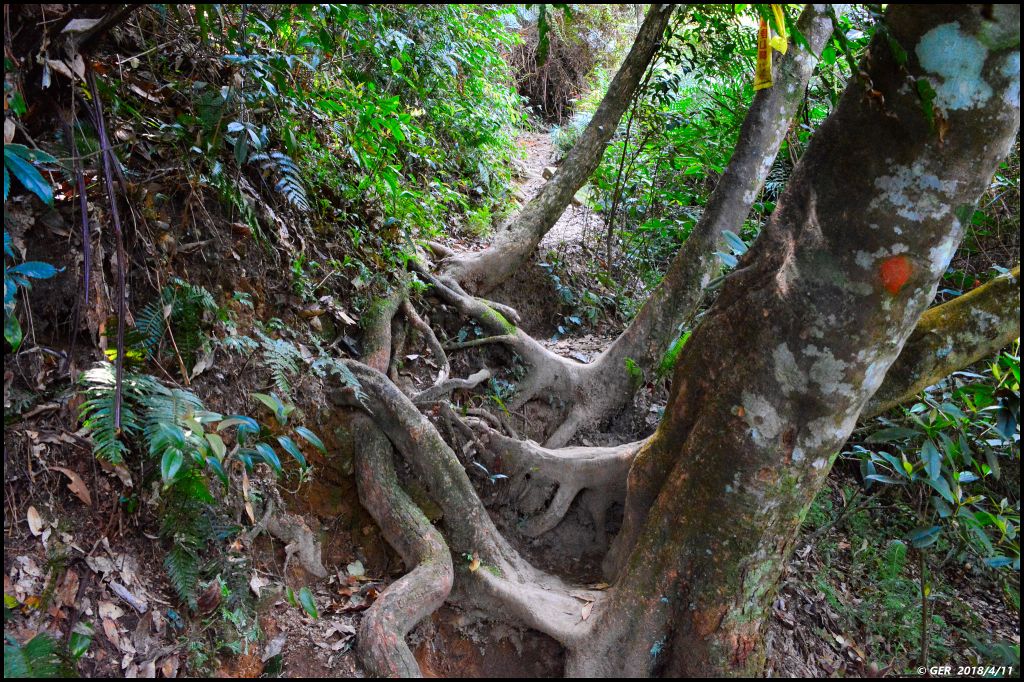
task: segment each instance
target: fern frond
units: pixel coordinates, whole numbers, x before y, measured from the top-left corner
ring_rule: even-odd
[[[302,356],[298,348],[292,343],[279,339],[273,339],[257,330],[257,335],[261,343],[263,360],[270,371],[274,385],[283,395],[290,396],[291,386],[290,377],[298,373]]]
[[[198,557],[191,549],[176,543],[172,547],[164,559],[164,566],[171,583],[179,598],[194,608],[196,603],[200,564]]]
[[[305,212],[310,210],[310,205],[305,187],[297,164],[286,153],[274,151],[269,153],[258,153],[251,156],[251,160],[259,163],[263,170],[276,172],[279,178],[275,185],[275,189],[282,194],[294,206],[301,211]]]
[[[135,317],[135,327],[139,335],[139,343],[145,351],[147,359],[155,357],[157,350],[166,330],[166,316],[168,312],[166,306],[166,295],[167,289],[165,288],[160,297],[146,305]]]
[[[140,414],[145,405],[147,395],[152,391],[155,383],[151,378],[125,372],[122,385],[121,430],[117,430],[114,425],[115,371],[111,364],[104,362],[84,372],[80,380],[86,398],[79,410],[79,419],[92,438],[94,455],[115,464],[123,463],[124,454],[128,451],[127,440],[138,435],[142,429],[142,420]]]
[[[182,389],[167,387],[154,380],[152,390],[145,400],[146,411],[144,421],[145,436],[147,441],[152,441],[162,424],[167,424],[182,427],[182,419],[204,409],[200,399],[190,392]]]
[[[49,678],[68,677],[73,675],[73,669],[69,662],[67,653],[54,637],[44,632],[36,635],[23,646],[5,634],[4,657],[4,678]]]
[[[357,400],[365,406],[367,397],[359,381],[345,364],[325,351],[319,341],[314,340],[314,345],[317,351],[318,355],[309,366],[317,377],[324,379],[334,375],[344,386],[352,389]]]
[[[260,344],[249,336],[236,334],[233,334],[222,337],[218,342],[220,346],[231,352],[240,354],[253,352],[259,348]]]

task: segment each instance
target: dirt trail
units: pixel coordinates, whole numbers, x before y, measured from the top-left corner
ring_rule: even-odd
[[[518,143],[526,152],[526,158],[522,163],[523,178],[519,184],[519,192],[524,199],[524,203],[535,197],[545,183],[544,168],[555,166],[557,155],[549,130],[523,131],[518,138]],[[604,221],[587,206],[570,205],[540,243],[541,255],[548,249],[558,248],[563,245],[592,243],[601,238],[605,228]]]

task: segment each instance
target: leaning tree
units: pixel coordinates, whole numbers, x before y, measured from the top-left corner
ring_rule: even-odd
[[[338,391],[337,403],[352,406],[359,497],[411,571],[386,589],[364,618],[359,637],[360,654],[372,673],[413,676],[420,672],[404,640],[411,627],[447,600],[547,633],[567,649],[566,675],[755,675],[763,664],[764,619],[803,514],[826,478],[832,459],[862,414],[882,409],[1019,333],[1019,269],[962,299],[924,313],[961,239],[964,222],[1019,128],[1019,7],[1007,5],[891,6],[852,82],[803,155],[767,226],[724,283],[688,342],[675,369],[669,402],[656,433],[642,442],[612,447],[550,447],[519,438],[497,415],[457,413],[447,400],[453,390],[474,386],[490,374],[485,369],[465,379],[449,378],[451,364],[430,323],[413,308],[403,289],[366,317],[367,362],[347,362],[362,389]],[[701,299],[717,237],[744,219],[831,25],[827,7],[806,9],[799,25],[809,41],[778,65],[774,88],[757,94],[734,158],[691,244],[682,247],[653,308],[626,331],[657,355]],[[518,528],[498,528],[466,472],[465,452],[472,451],[523,487],[554,491],[546,511],[525,526],[532,535],[552,529],[575,499],[593,514],[599,534],[610,502],[623,500],[623,522],[603,562],[609,589],[591,590],[533,567],[516,548]],[[504,236],[490,253],[450,258],[433,268],[424,254],[412,265],[430,286],[429,297],[461,316],[472,318],[491,335],[455,348],[503,344],[524,357],[534,373],[525,389],[554,385],[543,373],[556,372],[579,394],[629,390],[601,379],[577,380],[516,326],[515,311],[479,297],[509,273],[498,252],[528,258],[552,212],[526,207],[529,244],[515,246]],[[392,321],[401,318],[422,335],[443,366],[435,384],[421,391],[392,381]],[[434,526],[403,489],[403,477],[414,477],[443,515]],[[657,42],[670,10],[653,5],[634,51]],[[586,407],[588,419],[608,406],[595,397]],[[584,420],[579,417],[555,442],[565,442]]]

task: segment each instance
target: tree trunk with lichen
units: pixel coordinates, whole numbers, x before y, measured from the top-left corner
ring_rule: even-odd
[[[988,283],[950,301],[930,309],[922,316],[895,363],[890,368],[882,385],[865,408],[863,416],[877,415],[911,399],[924,389],[956,371],[993,355],[1020,337],[1020,265],[1011,271],[1000,275]]]
[[[500,432],[485,420],[465,419],[437,398],[462,380],[444,380],[425,390],[406,393],[386,378],[389,316],[402,309],[411,324],[430,330],[403,299],[369,318],[376,326],[370,365],[346,362],[366,394],[356,403],[352,391],[339,393],[339,401],[366,411],[361,428],[360,495],[413,570],[383,593],[367,615],[360,651],[369,668],[381,674],[418,674],[403,635],[442,599],[546,633],[566,647],[568,675],[613,676],[758,674],[763,666],[763,628],[766,613],[806,509],[826,478],[832,460],[907,342],[912,349],[946,348],[934,340],[991,333],[991,319],[976,315],[974,324],[954,308],[938,307],[930,332],[911,336],[962,236],[962,221],[1014,140],[1019,123],[1019,8],[1005,6],[893,6],[875,38],[857,80],[848,87],[835,113],[823,124],[796,169],[771,221],[723,285],[721,293],[691,337],[674,371],[673,393],[657,433],[644,442],[604,448],[546,448]],[[603,564],[611,587],[603,592],[569,584],[530,565],[504,536],[474,490],[467,453],[475,452],[491,467],[498,462],[558,483],[548,509],[518,530],[528,535],[544,533],[557,523],[581,490],[599,530],[610,499],[625,500],[622,526]],[[415,264],[437,298],[478,323],[492,336],[459,344],[464,349],[500,341],[535,362],[534,377],[546,371],[580,385],[577,367],[560,362],[514,325],[512,311],[466,293],[456,280]],[[443,515],[437,532],[416,509],[393,473],[387,440]],[[983,287],[963,303],[995,315],[990,299],[1005,299],[1008,277]],[[949,369],[925,363],[895,377],[892,394],[903,395],[915,377]],[[443,421],[466,441],[457,449],[446,443],[433,421]],[[918,82],[930,82],[935,100],[920,100]]]
[[[657,673],[676,676],[758,673],[763,666],[763,622],[804,512],[824,481],[832,460],[928,305],[963,233],[962,222],[1013,142],[1019,123],[1019,7],[1002,5],[986,18],[984,6],[892,6],[862,65],[867,77],[849,85],[835,113],[824,123],[799,164],[772,219],[691,338],[674,375],[674,391],[657,434],[642,448],[630,470],[624,522],[605,567],[616,579],[613,593],[594,612],[588,646],[571,653],[569,672],[577,674],[638,675]],[[914,84],[923,78],[936,90],[933,113],[943,127],[932,126]],[[902,63],[885,34],[906,52]]]
[[[658,372],[669,348],[702,302],[708,284],[721,265],[716,254],[726,230],[739,232],[763,184],[800,105],[819,54],[834,31],[829,5],[808,5],[796,24],[807,41],[806,46],[794,45],[787,55],[776,61],[773,75],[774,87],[758,91],[745,118],[734,152],[696,226],[673,260],[661,283],[657,286],[629,326],[592,364],[584,365],[565,360],[560,371],[550,372],[550,363],[540,363],[539,370],[521,390],[513,404],[516,408],[538,395],[558,395],[569,408],[547,438],[548,446],[561,447],[585,424],[605,419],[630,403],[637,387]],[[837,4],[831,11],[842,14],[846,6]]]

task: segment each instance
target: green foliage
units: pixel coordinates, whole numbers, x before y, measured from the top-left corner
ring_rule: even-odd
[[[15,639],[5,633],[4,658],[4,678],[52,678],[76,676],[67,651],[52,635],[44,632],[36,635],[24,645],[19,644]]]
[[[234,459],[251,471],[256,463],[265,463],[278,477],[285,473],[277,452],[269,441],[272,437],[280,448],[298,463],[300,482],[308,474],[309,465],[300,442],[324,451],[324,443],[306,427],[295,427],[294,433],[298,440],[281,431],[294,408],[273,395],[254,394],[255,398],[272,409],[278,428],[272,428],[244,415],[225,416],[206,410],[197,396],[186,390],[167,386],[153,377],[125,372],[121,432],[116,431],[113,424],[114,369],[105,362],[84,373],[81,381],[86,398],[81,409],[82,423],[92,437],[96,456],[121,464],[129,453],[139,451],[147,453],[153,475],[158,471],[162,484],[160,501],[161,535],[171,546],[164,563],[171,582],[180,598],[194,608],[196,603],[196,591],[202,571],[201,558],[208,544],[220,537],[211,520],[217,516],[218,502],[209,487],[211,473],[229,491],[229,462]]]
[[[251,161],[259,163],[265,174],[275,174],[279,177],[274,186],[294,207],[303,212],[309,211],[311,207],[298,165],[286,153],[275,151],[268,153],[259,153],[252,156]]]
[[[970,552],[991,568],[1009,567],[1019,572],[1020,558],[1018,529],[1020,523],[1019,488],[1002,481],[1006,471],[1019,469],[1020,433],[1019,342],[1012,352],[1004,352],[981,373],[961,372],[920,396],[920,400],[894,419],[882,419],[880,427],[846,453],[859,461],[866,488],[891,485],[910,499],[924,499],[929,502],[911,515],[916,523],[907,538],[916,549],[930,547],[945,537],[959,553]]]
[[[674,369],[681,353],[692,332],[688,330],[680,335],[670,346],[661,360],[657,370],[657,376],[660,378],[665,378],[669,376]]]
[[[47,263],[38,261],[25,261],[15,265],[8,265],[8,258],[12,261],[16,260],[11,238],[5,229],[4,234],[4,338],[14,351],[18,351],[22,340],[22,330],[16,315],[16,291],[20,288],[27,291],[31,289],[31,279],[49,279],[61,271]]]
[[[302,214],[311,213],[314,220],[333,221],[346,215],[337,208],[348,203],[382,212],[390,229],[385,233],[367,232],[394,249],[415,229],[432,233],[453,213],[461,212],[471,202],[488,208],[508,194],[515,127],[521,117],[508,68],[499,51],[517,39],[500,18],[510,10],[489,6],[445,5],[395,6],[322,5],[221,6],[214,13],[221,30],[210,31],[211,13],[198,10],[193,25],[203,49],[236,76],[221,83],[186,83],[190,109],[162,125],[163,133],[187,145],[202,176],[259,237],[258,219],[237,178],[241,174],[271,188]]]
[[[49,181],[44,178],[35,166],[42,163],[56,163],[56,158],[39,150],[31,150],[21,144],[4,143],[4,203],[9,199],[11,175],[15,177],[25,189],[31,192],[47,205],[53,205],[53,191]]]
[[[676,13],[660,52],[591,180],[589,204],[603,214],[609,230],[609,256],[616,246],[620,256],[603,266],[615,277],[621,292],[646,291],[657,284],[670,260],[700,218],[709,197],[729,161],[754,92],[751,85],[756,53],[756,22],[763,12],[772,15],[767,5],[694,5]],[[816,127],[827,117],[837,100],[831,95],[846,76],[832,46],[810,84],[792,131],[786,138],[762,194],[756,200],[748,223],[735,227],[739,244],[750,243],[770,214],[792,168]],[[850,49],[857,50],[869,38],[874,19],[858,11],[842,20]],[[572,127],[581,130],[596,102],[585,104]],[[733,248],[718,253],[725,266],[732,267],[740,252]],[[785,17],[794,42],[802,41],[793,24],[793,11]],[[562,145],[574,142],[575,133],[561,131]],[[620,301],[627,313],[639,307],[628,301]]]
[[[213,319],[224,316],[224,312],[216,303],[212,295],[204,288],[175,278],[161,290],[159,297],[144,307],[136,316],[134,333],[127,336],[126,340],[129,345],[138,345],[149,359],[158,359],[172,349],[190,366],[194,364],[198,353],[208,345],[207,331]],[[165,343],[169,338],[173,340],[173,344]]]

